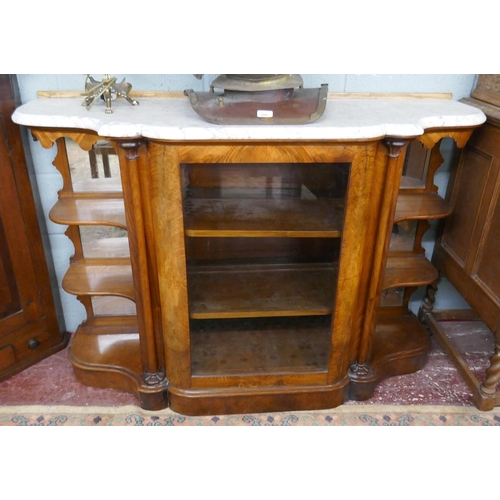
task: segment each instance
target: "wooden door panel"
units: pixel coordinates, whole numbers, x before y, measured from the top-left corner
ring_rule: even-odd
[[[2,218],[0,213],[0,320],[11,315],[21,309],[20,301],[17,287],[15,277],[12,271],[12,264]]]
[[[481,234],[479,247],[476,258],[474,262],[472,274],[478,283],[486,292],[490,294],[500,308],[500,251],[499,247],[500,241],[500,205],[498,197],[498,189],[496,191],[491,212]],[[497,161],[496,170],[498,171],[500,167]]]
[[[464,154],[463,160],[460,164],[452,196],[453,212],[446,224],[446,230],[443,236],[443,245],[462,268],[465,268],[478,220],[478,215],[484,192],[487,187],[487,182],[492,162],[492,157],[470,146]]]
[[[9,309],[9,315],[0,320],[0,335],[21,326],[26,322],[36,321],[43,314],[39,298],[36,292],[38,288],[34,266],[30,250],[30,243],[27,233],[24,215],[7,146],[5,141],[0,141],[0,214],[3,237],[1,254],[2,258],[2,266],[6,277],[1,280],[9,283],[9,302],[5,305],[5,309]]]
[[[58,322],[54,299],[51,291],[50,276],[47,264],[37,216],[34,196],[29,177],[21,133],[19,127],[12,122],[11,117],[15,107],[15,79],[8,75],[0,75],[0,381],[24,369],[54,352],[63,348],[69,339],[68,335],[62,332]]]
[[[455,179],[451,185],[451,202],[454,207],[453,213],[446,224],[441,238],[437,243],[433,261],[454,285],[465,299],[481,316],[490,329],[495,330],[499,322],[500,300],[500,253],[498,248],[500,241],[500,129],[488,123],[475,131],[462,156]]]

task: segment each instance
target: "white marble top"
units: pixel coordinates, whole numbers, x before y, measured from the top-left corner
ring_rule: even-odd
[[[192,108],[188,98],[140,98],[140,106],[133,106],[123,99],[115,99],[112,104],[113,114],[106,114],[104,102],[98,102],[89,111],[82,105],[83,98],[40,98],[19,107],[13,114],[13,121],[21,125],[36,127],[71,128],[93,130],[101,136],[121,138],[142,136],[153,139],[178,140],[295,140],[333,140],[372,139],[386,136],[397,137],[417,137],[429,128],[447,128],[477,126],[487,119],[481,110],[453,100],[432,98],[334,98],[328,100],[323,116],[313,123],[302,125],[270,125],[266,124],[229,126],[212,124],[202,119]]]

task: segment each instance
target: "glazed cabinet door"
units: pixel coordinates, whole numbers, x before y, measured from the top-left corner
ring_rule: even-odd
[[[172,409],[187,413],[204,411],[204,401],[210,400],[210,411],[234,412],[254,393],[251,405],[255,408],[266,408],[266,400],[277,386],[284,388],[273,398],[273,405],[296,403],[308,391],[307,406],[333,406],[343,402],[352,348],[362,323],[356,318],[361,286],[367,287],[368,271],[365,261],[374,248],[366,240],[371,224],[376,224],[370,200],[374,183],[374,161],[378,144],[371,143],[355,147],[316,145],[307,146],[237,145],[215,147],[198,144],[192,148],[152,143],[148,146],[151,164],[152,210],[154,222],[167,374]]]

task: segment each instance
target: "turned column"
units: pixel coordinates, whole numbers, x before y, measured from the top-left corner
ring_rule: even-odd
[[[486,410],[492,410],[497,405],[496,396],[496,388],[500,380],[500,343],[496,335],[494,355],[490,358],[490,365],[486,372],[486,379],[480,384],[477,392],[474,396],[474,402],[479,409]]]
[[[408,140],[388,138],[384,141],[386,158],[384,162],[386,166],[385,181],[382,185],[384,189],[376,195],[381,198],[373,201],[378,204],[379,211],[378,222],[374,228],[374,248],[371,261],[371,278],[365,298],[362,304],[365,313],[362,319],[361,333],[356,358],[349,370],[351,381],[349,393],[352,399],[365,398],[365,392],[371,392],[357,386],[357,382],[363,385],[372,384],[374,389],[375,376],[370,365],[370,360],[375,330],[383,286],[384,273],[388,255],[394,217],[398,196],[400,181],[404,164],[404,152],[409,144]]]
[[[143,371],[143,384],[139,389],[140,398],[145,402],[145,407],[152,406],[152,402],[166,398],[166,385],[165,368],[163,363],[161,339],[158,322],[158,311],[156,285],[156,270],[153,247],[154,243],[151,239],[151,222],[147,190],[148,186],[144,185],[147,167],[147,154],[139,154],[139,149],[146,147],[142,139],[125,141],[117,141],[116,145],[120,160],[120,166],[130,250],[130,255],[135,293],[135,298]]]

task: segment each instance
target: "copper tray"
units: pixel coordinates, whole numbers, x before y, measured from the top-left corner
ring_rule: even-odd
[[[192,89],[184,91],[190,100],[193,109],[203,118],[211,123],[229,125],[244,125],[267,124],[285,125],[304,124],[313,122],[322,116],[326,105],[328,85],[323,83],[320,88],[310,89],[282,89],[266,91],[234,91],[226,90],[222,93],[208,92],[196,92]]]

